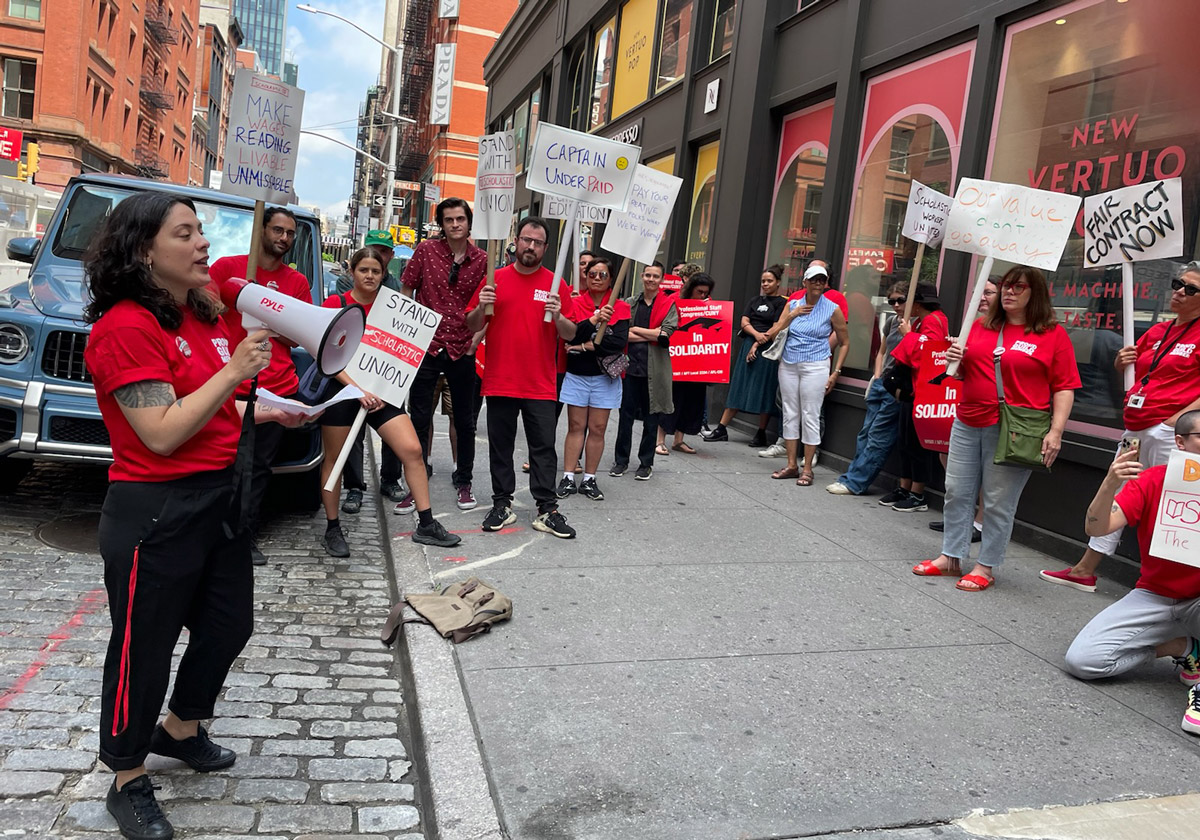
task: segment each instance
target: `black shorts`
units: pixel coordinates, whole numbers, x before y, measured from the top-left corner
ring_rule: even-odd
[[[329,407],[320,417],[321,426],[340,427],[351,427],[361,406],[358,400],[346,400]],[[382,407],[367,414],[366,421],[372,428],[377,430],[384,424],[398,416],[407,414],[403,406],[397,407],[390,404],[384,403]]]

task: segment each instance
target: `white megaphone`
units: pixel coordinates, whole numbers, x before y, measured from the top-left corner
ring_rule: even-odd
[[[220,298],[226,306],[243,314],[247,332],[262,326],[301,346],[312,355],[320,373],[325,376],[335,376],[349,364],[362,338],[365,328],[365,310],[358,304],[336,309],[319,307],[241,278],[229,278],[221,284]]]

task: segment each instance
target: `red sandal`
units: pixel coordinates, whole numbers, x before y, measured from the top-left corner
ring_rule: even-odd
[[[935,565],[935,560],[924,560],[912,567],[913,574],[920,576],[957,576],[961,575],[961,570],[942,569]]]
[[[974,574],[967,574],[956,584],[956,588],[965,592],[981,592],[988,588],[995,582],[995,578],[986,578],[980,575]],[[970,584],[967,586],[963,586],[964,583]]]

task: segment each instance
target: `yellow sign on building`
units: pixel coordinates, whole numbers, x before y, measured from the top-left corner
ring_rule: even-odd
[[[611,120],[635,107],[647,99],[653,62],[657,0],[628,0],[622,6],[620,18],[620,34],[617,51],[614,58],[615,68]]]

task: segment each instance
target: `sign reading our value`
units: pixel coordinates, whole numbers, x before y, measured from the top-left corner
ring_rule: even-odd
[[[669,349],[673,380],[712,383],[728,383],[730,376],[730,356],[733,316],[733,302],[709,300],[678,300],[675,304],[679,314],[679,325],[671,335]]]
[[[390,289],[380,288],[367,320],[363,338],[347,369],[349,375],[360,388],[381,398],[393,406],[403,405],[413,380],[441,319],[440,314]]]
[[[1200,568],[1200,456],[1179,450],[1171,451],[1164,478],[1163,488],[1153,530],[1150,555]]]
[[[641,148],[565,128],[542,121],[537,128],[525,185],[528,189],[601,207],[624,210],[641,152]]]
[[[646,264],[654,262],[674,205],[683,183],[678,177],[638,164],[634,176],[626,209],[612,214],[601,241],[601,248]]]
[[[949,340],[931,340],[922,345],[919,369],[913,375],[914,398],[913,409],[913,423],[923,447],[932,451],[947,453],[949,449],[950,434],[960,394],[961,382],[953,377],[944,377],[935,385],[932,381],[946,372],[947,365],[946,352],[951,344]]]
[[[605,223],[609,220],[610,208],[597,207],[581,203],[576,203],[576,218],[582,223],[590,224],[597,223]],[[547,195],[543,203],[543,215],[546,218],[562,220],[567,220],[570,200],[559,196]]]
[[[472,224],[472,235],[479,239],[503,239],[508,235],[515,201],[516,146],[513,131],[503,131],[480,137],[479,141],[474,213]]]
[[[1176,257],[1184,252],[1182,180],[1173,178],[1123,188],[1085,198],[1083,203],[1084,265],[1090,267]]]
[[[274,79],[245,70],[238,70],[235,76],[221,186],[223,192],[272,203],[287,203],[294,200],[294,176],[298,154],[299,138],[304,91]]]
[[[902,235],[911,240],[937,246],[942,240],[945,234],[947,221],[953,201],[951,197],[913,180],[910,186],[910,194],[902,230]]]
[[[1082,201],[1079,196],[1062,194],[1011,184],[964,178],[960,183],[949,214],[944,247],[1048,270],[1056,270]]]

